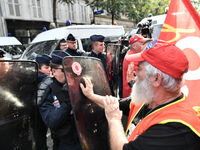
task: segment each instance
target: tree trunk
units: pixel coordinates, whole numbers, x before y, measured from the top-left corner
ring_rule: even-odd
[[[114,13],[112,11],[112,26],[114,23]]]
[[[54,22],[56,27],[57,27],[57,23],[56,12],[56,1],[58,0],[53,0],[53,22]]]

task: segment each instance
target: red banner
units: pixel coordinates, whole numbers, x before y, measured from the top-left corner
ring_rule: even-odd
[[[171,1],[167,15],[160,34],[159,39],[164,40],[177,46],[185,53],[189,61],[189,72],[182,77],[185,79],[185,84],[181,89],[183,93],[185,93],[189,100],[193,106],[200,106],[200,16],[192,5],[190,1],[191,0],[171,0]]]

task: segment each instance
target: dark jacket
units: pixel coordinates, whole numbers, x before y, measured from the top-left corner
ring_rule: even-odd
[[[53,82],[50,86],[50,88],[51,90],[49,95],[46,100],[40,108],[39,108],[41,116],[46,126],[50,128],[63,143],[71,145],[72,144],[74,144],[78,142],[78,135],[75,123],[73,116],[73,114],[71,114],[71,110],[72,110],[69,98],[68,91],[64,90],[63,85],[60,83],[54,78],[53,77]]]
[[[72,56],[81,56],[86,52],[83,50],[78,50],[80,49],[74,50],[69,48],[65,50],[63,50]]]
[[[39,71],[38,72],[38,85],[42,80],[43,82],[43,78],[44,79],[50,75],[48,75]]]
[[[107,60],[106,57],[107,57],[105,52],[103,52],[97,55],[97,54],[92,51],[88,52],[87,52],[83,54],[83,56],[87,56],[97,58],[101,60],[105,70],[106,70],[106,64]]]

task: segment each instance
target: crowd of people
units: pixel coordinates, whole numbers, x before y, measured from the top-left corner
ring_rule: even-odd
[[[184,83],[183,74],[188,72],[189,64],[188,59],[180,48],[163,41],[145,38],[140,35],[135,34],[130,37],[129,41],[129,48],[123,58],[122,77],[122,94],[119,98],[111,96],[102,96],[94,93],[92,81],[88,78],[83,77],[85,84],[80,83],[80,87],[84,95],[104,109],[108,124],[108,128],[110,149],[115,150],[143,149],[158,150],[162,149],[179,150],[200,150],[200,121],[195,112],[190,105],[185,95],[180,91]],[[38,123],[37,134],[36,143],[37,149],[47,150],[46,140],[47,128],[51,129],[52,138],[54,142],[54,150],[81,150],[81,144],[79,140],[69,96],[67,88],[63,88],[66,84],[62,61],[65,56],[81,56],[94,57],[101,60],[106,71],[107,55],[104,50],[104,36],[100,35],[93,35],[90,37],[92,45],[91,51],[87,52],[77,49],[77,42],[75,37],[70,33],[67,38],[61,40],[57,50],[54,50],[51,56],[45,55],[38,55],[36,58],[39,68],[38,81],[38,89],[42,83],[47,83],[47,87],[42,97],[42,102],[38,108]],[[121,121],[123,115],[128,115],[127,128],[125,132]],[[4,55],[0,53],[0,58]]]
[[[85,82],[85,87],[81,82],[80,86],[85,96],[86,96],[105,110],[105,114],[108,122],[109,131],[110,148],[113,150],[143,149],[158,150],[162,149],[179,150],[195,150],[200,149],[200,121],[197,115],[191,106],[185,95],[180,90],[184,82],[183,75],[188,71],[189,63],[185,55],[182,50],[175,46],[163,41],[151,42],[141,53],[128,55],[124,58],[131,62],[137,62],[137,70],[134,70],[134,65],[132,65],[132,77],[135,81],[132,88],[131,97],[120,100],[117,98],[110,96],[104,96],[98,95],[93,92],[93,84],[89,78],[84,78]],[[125,133],[121,122],[122,114],[127,115],[128,119],[127,128]],[[133,78],[135,74],[137,78]]]
[[[106,62],[106,54],[104,51],[105,46],[104,45],[104,36],[100,35],[92,35],[90,38],[92,42],[92,48],[91,52],[86,52],[82,50],[77,50],[77,42],[75,38],[72,34],[69,34],[66,40],[64,39],[61,40],[57,49],[52,52],[51,56],[43,55],[42,56],[38,55],[36,58],[36,61],[39,65],[39,80],[43,82],[39,83],[39,90],[41,84],[46,83],[46,80],[52,80],[44,91],[44,95],[41,101],[43,101],[39,108],[39,114],[38,118],[41,118],[40,123],[41,127],[37,129],[44,131],[37,134],[38,136],[36,145],[38,149],[47,149],[45,135],[47,131],[47,128],[50,128],[52,136],[53,142],[53,149],[66,150],[78,150],[82,149],[80,142],[78,138],[78,134],[73,116],[70,100],[67,89],[64,90],[63,87],[66,83],[65,79],[64,70],[62,63],[63,58],[66,56],[81,56],[94,57],[100,59],[104,65]],[[50,67],[51,69],[51,77],[49,75]],[[45,124],[45,126],[42,125]],[[40,128],[43,127],[43,129]]]

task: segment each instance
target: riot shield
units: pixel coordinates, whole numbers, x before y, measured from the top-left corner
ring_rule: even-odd
[[[33,117],[35,112],[35,108],[37,85],[37,74],[38,74],[37,70],[36,63],[29,61],[12,61],[0,60],[0,144],[1,150],[14,150],[12,149],[21,150],[30,150],[34,149],[34,140],[33,131],[34,133],[33,124]]]
[[[120,49],[120,45],[118,44],[109,43],[107,46],[107,58],[106,71],[109,84],[111,89],[112,95],[117,97],[118,85],[119,66],[119,61]]]
[[[66,57],[63,62],[64,63],[65,73],[68,85],[69,91],[70,96],[73,109],[74,115],[79,133],[81,142],[84,150],[109,150],[108,129],[107,121],[105,117],[104,110],[84,96],[80,88],[80,82],[83,83],[82,77],[90,78],[94,86],[94,93],[101,95],[111,95],[109,85],[105,73],[102,63],[99,59],[94,58],[90,57],[75,57]]]

